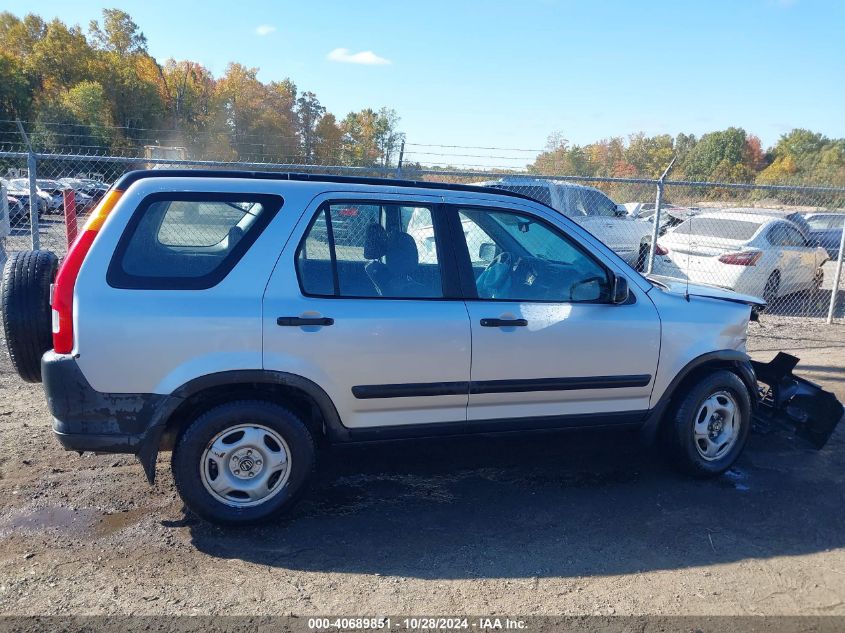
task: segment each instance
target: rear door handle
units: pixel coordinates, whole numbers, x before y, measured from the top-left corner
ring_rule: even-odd
[[[277,325],[282,326],[290,326],[294,327],[307,326],[329,326],[334,324],[334,319],[326,317],[277,317]]]
[[[482,318],[479,323],[483,327],[515,327],[513,326],[522,327],[527,326],[527,319],[512,319],[490,318]]]

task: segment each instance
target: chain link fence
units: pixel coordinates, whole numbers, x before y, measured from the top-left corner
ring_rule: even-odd
[[[63,255],[74,232],[113,182],[129,170],[150,168],[205,168],[319,173],[486,185],[527,195],[560,211],[594,234],[638,270],[685,283],[710,284],[767,299],[769,316],[802,319],[841,320],[845,311],[845,299],[838,290],[842,256],[841,242],[845,217],[845,188],[694,182],[631,178],[609,179],[412,168],[358,167],[152,159],[130,157],[44,154],[0,151],[0,176],[4,190],[0,231],[6,253],[40,247]],[[339,209],[338,227],[357,228],[368,209]],[[480,252],[485,241],[478,236]]]

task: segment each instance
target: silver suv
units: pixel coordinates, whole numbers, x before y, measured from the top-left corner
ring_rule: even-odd
[[[22,378],[43,381],[58,441],[68,450],[135,453],[152,482],[158,451],[171,448],[175,483],[187,507],[208,520],[235,525],[263,520],[290,508],[312,477],[319,444],[482,432],[604,426],[641,428],[646,439],[660,438],[668,456],[691,474],[710,477],[728,469],[743,449],[758,401],[758,383],[745,349],[747,325],[757,299],[719,289],[646,279],[580,225],[528,197],[490,188],[311,175],[158,170],[127,173],[103,197],[58,270],[55,256],[42,250],[14,254],[3,273],[4,325],[11,357]],[[834,426],[814,413],[797,422],[822,445]],[[408,231],[411,220],[434,229],[415,238]],[[427,257],[420,259],[420,239],[428,244]]]

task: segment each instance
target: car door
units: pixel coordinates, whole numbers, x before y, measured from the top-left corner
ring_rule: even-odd
[[[781,283],[780,296],[806,289],[811,286],[816,267],[815,258],[815,247],[810,247],[799,230],[787,222],[779,222],[773,229],[772,244],[777,243],[779,250],[779,268],[781,272]]]
[[[438,226],[442,210],[436,197],[334,194],[318,197],[309,207],[281,255],[264,296],[264,369],[298,374],[318,384],[329,395],[346,427],[357,430],[391,426],[442,423],[465,424],[470,360],[470,331],[467,310],[452,279],[455,270],[445,268],[443,247],[432,233],[423,237],[432,248],[421,257],[415,238],[407,232],[411,217],[420,225]]]
[[[659,354],[660,326],[657,311],[644,292],[632,286],[630,299],[622,305],[610,303],[609,294],[614,274],[610,267],[564,230],[551,214],[510,207],[494,207],[479,205],[449,206],[472,332],[472,358],[468,422],[519,420],[518,425],[600,424],[637,421],[647,411]]]

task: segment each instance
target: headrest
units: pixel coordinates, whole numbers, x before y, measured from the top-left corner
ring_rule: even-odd
[[[371,223],[366,226],[365,232],[363,254],[365,259],[375,260],[380,258],[386,254],[387,246],[387,232],[379,223]]]
[[[415,241],[408,233],[396,231],[392,231],[387,234],[387,251],[385,255],[385,263],[390,270],[395,275],[408,275],[415,271],[418,265],[418,250]]]

